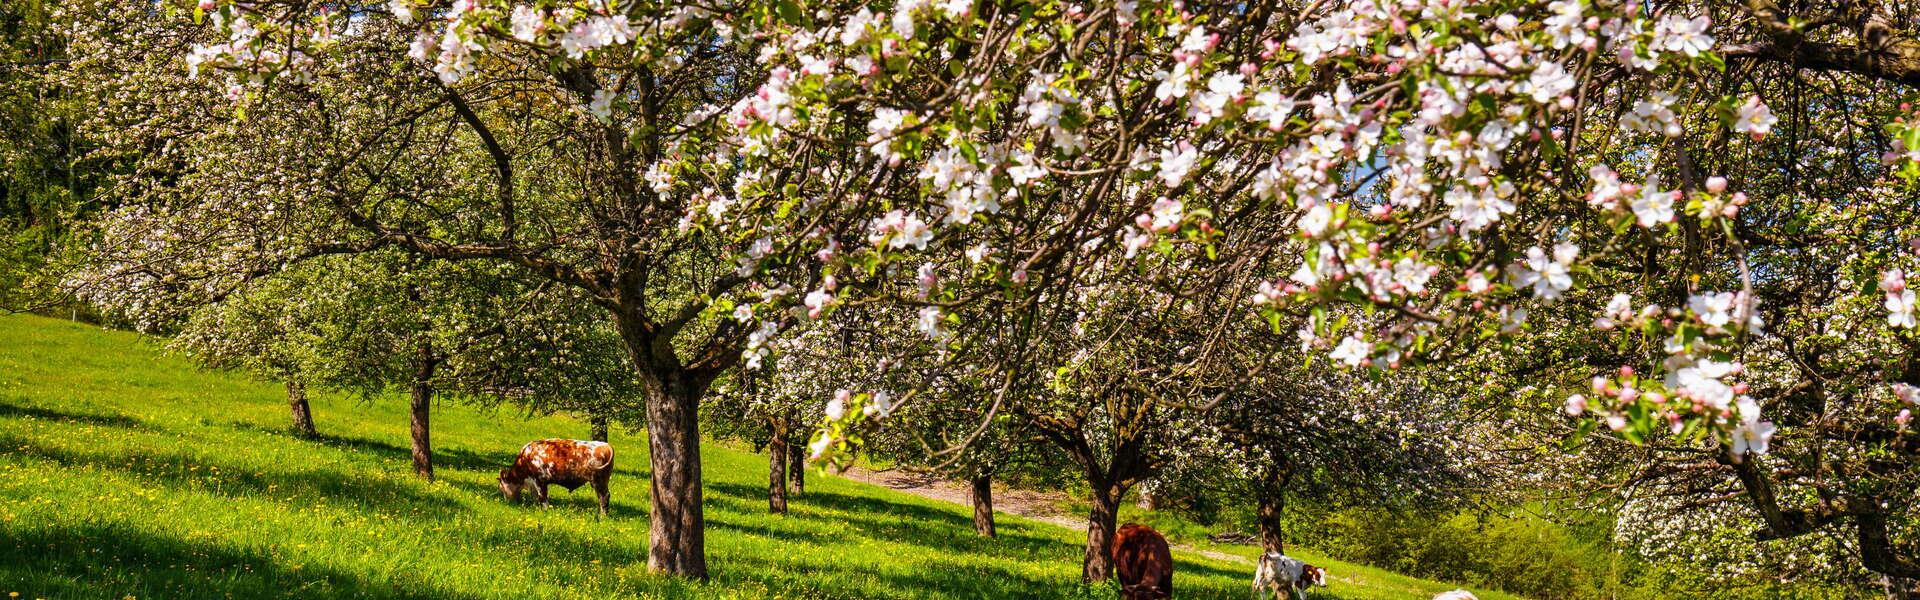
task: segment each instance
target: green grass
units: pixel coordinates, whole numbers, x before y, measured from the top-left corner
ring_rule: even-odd
[[[313,397],[322,440],[288,436],[283,393],[278,385],[203,370],[160,352],[143,336],[39,317],[0,317],[0,593],[17,592],[26,598],[649,598],[945,598],[1110,597],[1110,589],[1077,584],[1082,533],[1003,515],[998,540],[973,537],[968,509],[817,474],[784,518],[765,513],[765,459],[721,444],[709,444],[704,455],[711,582],[703,584],[646,573],[646,462],[643,441],[618,435],[613,519],[596,519],[590,490],[559,493],[551,511],[507,504],[494,491],[493,476],[523,442],[540,437],[585,437],[585,424],[559,417],[529,419],[512,412],[441,405],[434,416],[437,483],[414,479],[407,459],[405,405],[398,397],[366,402],[325,393]],[[1420,598],[1453,587],[1328,560],[1335,586],[1314,594],[1319,599]],[[1246,598],[1251,566],[1178,552],[1176,580],[1181,598]],[[1251,557],[1251,547],[1212,548]]]

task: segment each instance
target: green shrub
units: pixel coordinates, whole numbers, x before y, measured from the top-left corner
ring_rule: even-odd
[[[1642,597],[1608,575],[1614,559],[1606,550],[1575,538],[1567,529],[1536,517],[1515,517],[1467,512],[1432,514],[1395,514],[1380,510],[1355,508],[1329,511],[1299,511],[1294,514],[1287,528],[1300,543],[1343,559],[1427,577],[1498,589],[1530,597],[1578,599]]]

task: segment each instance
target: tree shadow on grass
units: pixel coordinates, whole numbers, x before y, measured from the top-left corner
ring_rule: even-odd
[[[1078,557],[1078,546],[1038,537],[987,539],[973,536],[970,518],[944,518],[936,508],[894,504],[842,494],[809,492],[786,518],[765,518],[764,489],[749,485],[709,481],[706,485],[708,531],[759,540],[747,543],[751,563],[739,556],[711,556],[714,581],[702,587],[671,578],[645,578],[632,581],[624,590],[645,598],[674,598],[725,595],[715,588],[741,590],[765,589],[772,595],[795,598],[1007,598],[1068,596],[1079,587],[1076,579],[1036,577],[972,559],[1022,561],[1052,555],[1071,561]],[[558,528],[527,527],[457,533],[469,547],[513,552],[529,565],[600,558],[610,561],[645,561],[644,531],[633,532],[640,537],[621,543],[577,534]],[[888,562],[865,553],[874,551],[873,541],[918,546],[928,551],[913,553],[918,561],[933,561],[922,568],[888,569],[872,566]],[[823,521],[837,519],[853,526],[837,534],[818,530]],[[583,519],[591,508],[583,504],[579,512],[554,510],[556,518]],[[872,517],[849,517],[856,511],[885,509],[888,513]],[[801,502],[819,502],[834,508],[810,511]],[[885,528],[891,522],[907,522],[912,531]],[[877,582],[881,588],[862,587]]]
[[[1246,579],[1250,586],[1253,576],[1253,566],[1248,566],[1245,571],[1224,569],[1219,567],[1201,563],[1189,558],[1175,556],[1175,573],[1187,573],[1235,579]]]
[[[531,489],[523,490],[518,501],[505,499],[491,477],[484,484],[443,478],[439,481],[489,501],[499,502],[515,509],[529,511],[527,515],[551,515],[563,517],[598,518],[597,496],[588,484],[571,491],[556,485],[549,487],[549,507],[541,508],[535,499],[536,493]],[[648,519],[650,506],[646,486],[641,486],[629,494],[639,494],[638,498],[623,494],[621,486],[613,485],[610,491],[610,515],[604,519],[619,520],[635,519],[644,521]]]
[[[191,455],[150,452],[135,448],[118,448],[98,453],[81,452],[45,445],[31,439],[0,434],[0,447],[6,448],[15,456],[51,462],[65,468],[89,468],[121,472],[148,481],[160,489],[184,489],[222,496],[250,496],[263,498],[316,497],[328,502],[341,502],[365,510],[412,509],[431,516],[445,516],[468,509],[454,501],[430,495],[403,483],[373,478],[358,478],[334,471],[314,470],[291,472],[253,472],[236,468],[217,471],[207,468],[222,466]]]
[[[855,560],[834,560],[826,564],[802,563],[788,559],[789,564],[764,565],[750,569],[721,567],[715,582],[724,585],[737,581],[753,582],[790,597],[935,599],[956,598],[1056,598],[1085,596],[1077,579],[1066,577],[1038,577],[996,565],[960,562],[912,565],[901,568],[884,569],[874,566],[887,564],[886,560],[863,555]],[[822,548],[825,552],[844,551],[834,548]],[[1103,593],[1092,597],[1103,598],[1109,594]]]
[[[0,418],[16,418],[41,420],[66,423],[73,423],[103,427],[111,427],[141,430],[151,429],[144,422],[129,416],[117,414],[105,415],[58,411],[21,402],[22,398],[15,396],[0,398]]]
[[[1039,552],[1068,549],[1078,552],[1079,544],[1042,536],[1020,533],[1028,528],[1015,526],[1002,528],[996,538],[984,538],[974,534],[972,516],[960,514],[957,509],[943,510],[922,505],[897,503],[882,499],[824,491],[809,491],[802,501],[794,503],[798,512],[804,512],[811,505],[824,509],[843,512],[842,519],[852,523],[878,540],[916,539],[937,543],[942,550],[957,552]]]
[[[385,456],[410,457],[412,448],[379,440],[323,433],[312,435],[300,435],[288,429],[264,426],[249,422],[235,421],[230,424],[234,429],[275,436],[341,449]],[[463,449],[441,447],[433,449],[433,462],[436,469],[447,468],[462,470],[497,470],[507,467],[512,461],[515,452],[481,453]]]
[[[922,570],[911,575],[887,574],[881,576],[893,589],[911,591],[906,597],[927,598],[1054,598],[1075,596],[1081,585],[1079,581],[1068,579],[1034,579],[1000,568],[969,565],[964,567],[933,570]]]
[[[855,535],[882,542],[910,543],[951,554],[973,554],[1036,557],[1058,554],[1076,563],[1083,553],[1084,544],[1017,532],[1030,528],[1017,525],[1003,528],[997,538],[982,538],[973,533],[971,516],[922,505],[891,502],[884,499],[825,491],[809,491],[805,496],[790,500],[791,509],[798,518],[839,519],[852,525]],[[1176,573],[1234,579],[1251,578],[1251,570],[1242,572],[1208,564],[1192,557],[1176,557]],[[710,482],[707,487],[733,498],[752,497],[764,507],[766,489],[757,486]],[[842,513],[831,515],[806,515],[811,507]]]
[[[809,490],[804,496],[790,497],[790,504],[817,506],[824,509],[841,511],[854,515],[884,515],[922,522],[937,524],[941,527],[953,527],[971,531],[972,523],[970,516],[964,517],[953,511],[944,511],[922,505],[897,503],[880,499],[819,490]],[[704,485],[710,495],[716,491],[725,496],[711,499],[710,502],[723,502],[746,506],[755,505],[765,507],[767,488],[760,486],[710,481]]]
[[[386,600],[460,600],[475,597],[427,587],[421,581],[377,581],[320,566],[291,564],[297,557],[275,557],[254,549],[229,547],[215,542],[195,542],[125,526],[101,525],[77,525],[48,529],[0,529],[0,587],[21,593],[22,597],[73,598],[303,598],[332,597]]]

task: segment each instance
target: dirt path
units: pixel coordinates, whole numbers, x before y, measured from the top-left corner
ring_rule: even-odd
[[[925,475],[894,471],[883,472],[854,467],[837,475],[843,478],[879,486],[927,498],[971,507],[971,491],[967,484],[943,480]],[[1085,518],[1061,512],[1058,507],[1065,503],[1064,493],[1013,489],[995,485],[993,495],[995,512],[1051,523],[1075,531],[1085,532],[1086,528]],[[1176,544],[1176,548],[1213,559],[1250,565],[1253,561],[1241,556]]]

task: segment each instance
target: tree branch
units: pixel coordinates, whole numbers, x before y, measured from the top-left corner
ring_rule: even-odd
[[[1878,17],[1868,19],[1854,35],[1861,41],[1857,44],[1841,44],[1806,40],[1805,26],[1797,27],[1785,20],[1779,7],[1771,0],[1749,0],[1747,7],[1770,40],[1723,48],[1722,56],[1728,59],[1749,58],[1789,64],[1797,68],[1848,72],[1920,88],[1920,40],[1897,33],[1899,29],[1888,25]]]

